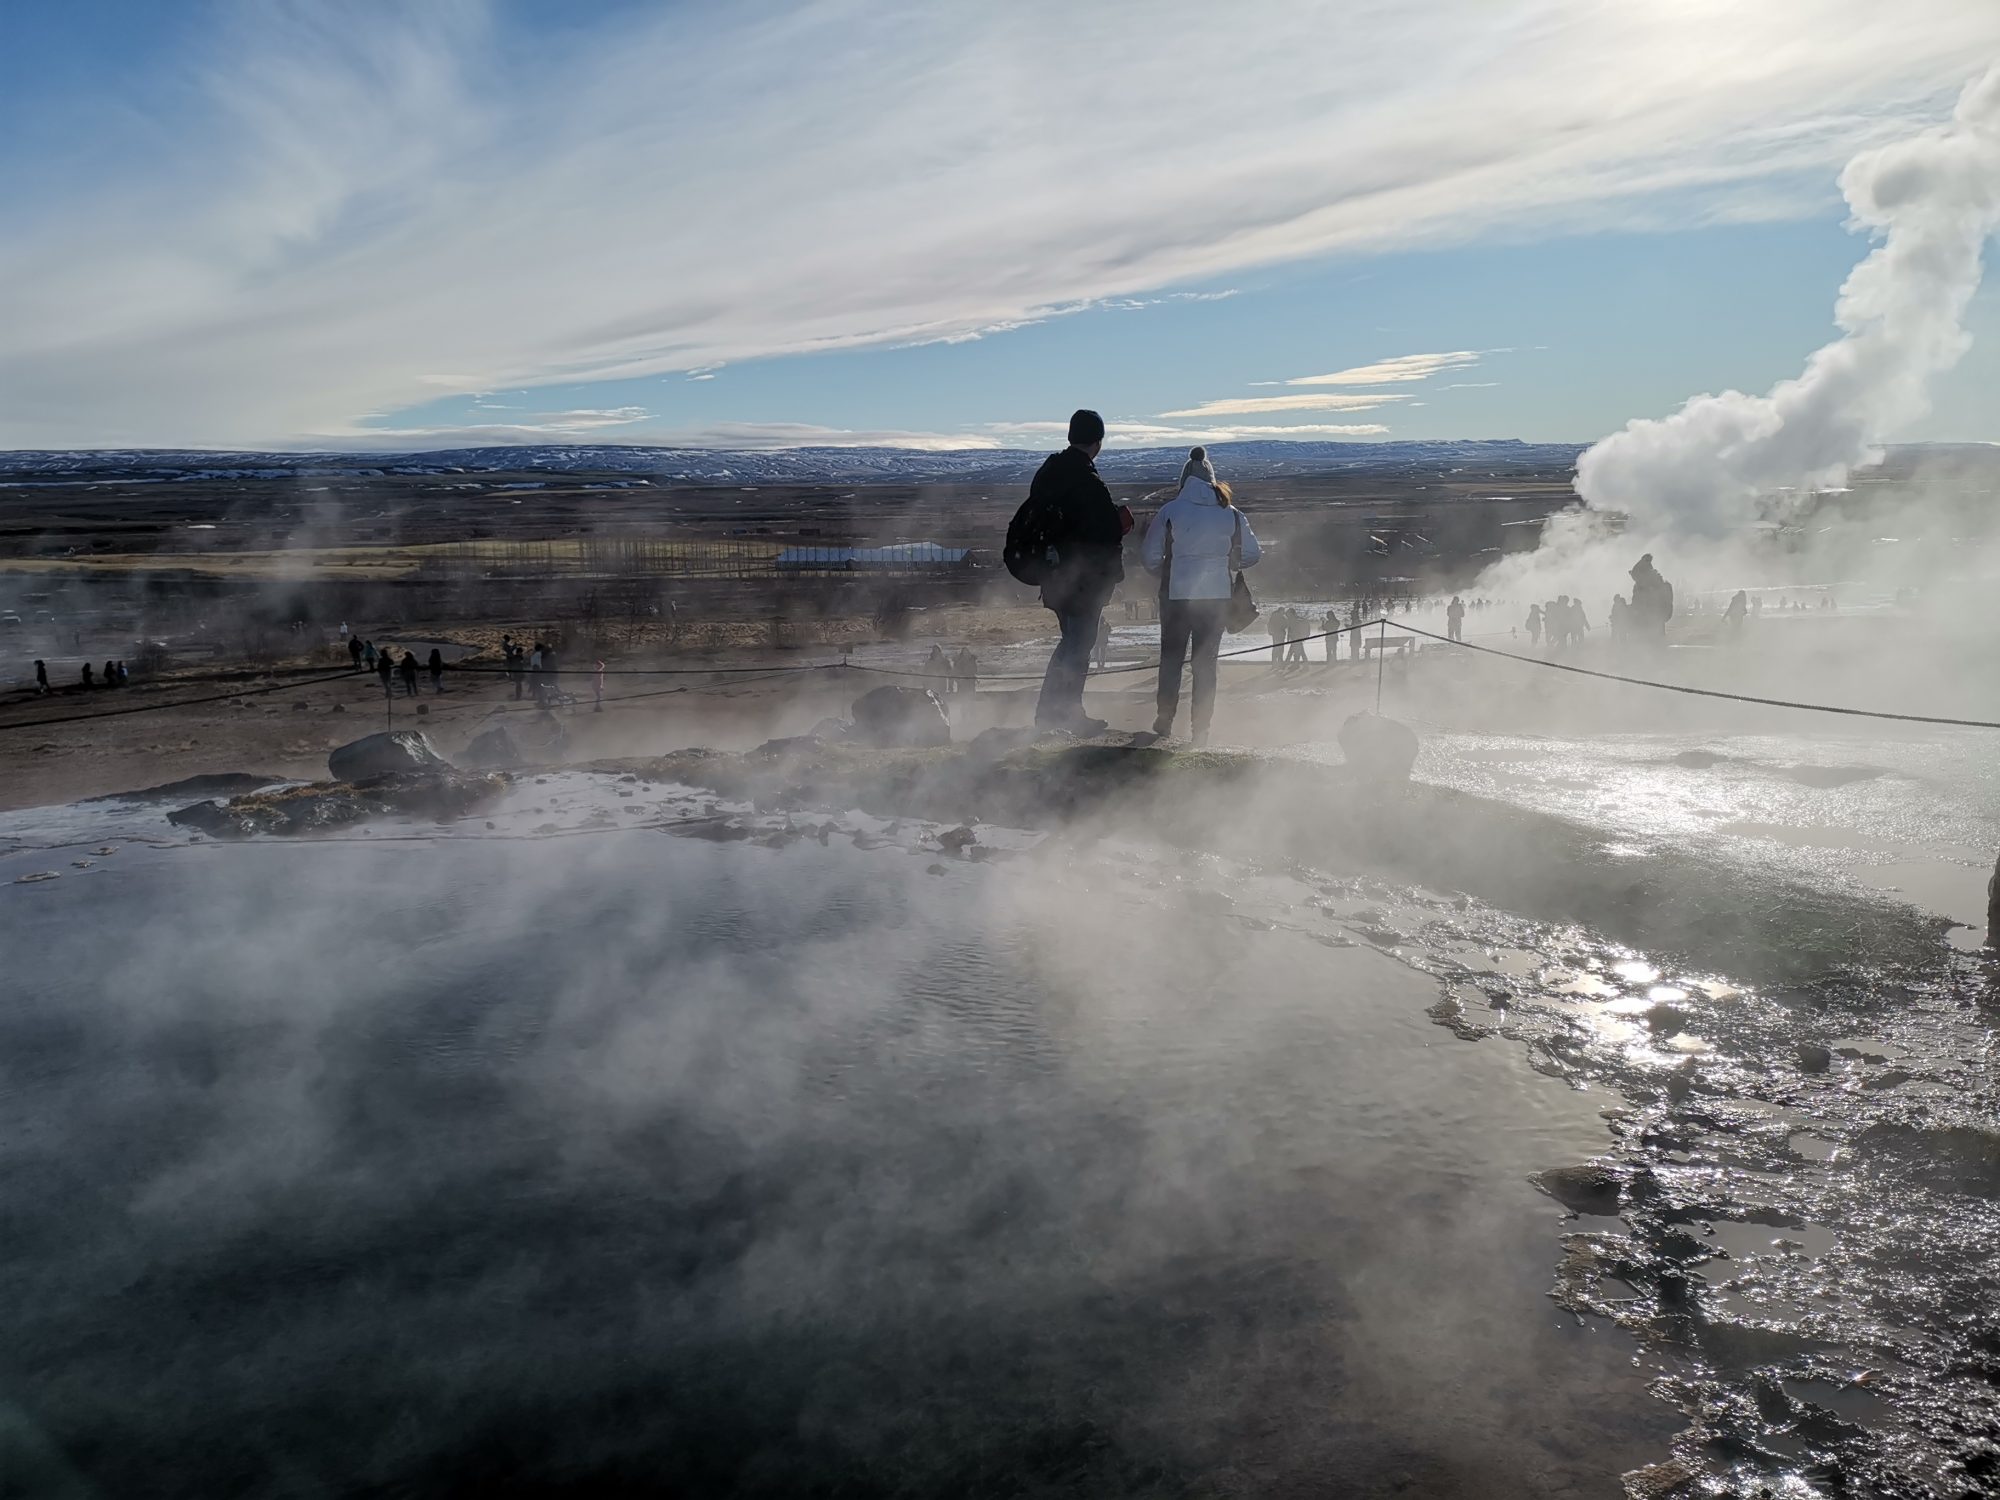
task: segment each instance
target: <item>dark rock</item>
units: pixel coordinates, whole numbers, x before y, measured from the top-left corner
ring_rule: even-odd
[[[1370,780],[1401,783],[1407,781],[1418,753],[1419,743],[1416,734],[1405,725],[1372,713],[1359,713],[1350,717],[1339,731],[1338,740],[1348,764]]]
[[[1578,1214],[1616,1216],[1623,1189],[1622,1179],[1614,1168],[1603,1162],[1588,1162],[1578,1165],[1552,1169],[1534,1175],[1529,1179],[1536,1187]]]
[[[1671,1004],[1657,1002],[1644,1013],[1644,1020],[1654,1034],[1664,1037],[1672,1037],[1685,1030],[1689,1023],[1690,1018],[1686,1012]]]
[[[110,801],[152,801],[175,800],[190,797],[239,795],[276,783],[281,778],[244,773],[214,773],[194,776],[144,789],[105,795],[82,800],[92,803]]]
[[[518,746],[504,726],[493,726],[475,736],[461,753],[460,760],[469,767],[485,769],[511,769],[522,765],[522,757]]]
[[[1713,752],[1698,750],[1685,750],[1674,755],[1671,759],[1672,763],[1682,767],[1694,769],[1707,769],[1712,767],[1722,758]]]
[[[976,835],[970,827],[961,826],[943,832],[939,837],[939,842],[946,850],[955,852],[960,851],[976,843]]]
[[[1698,1476],[1696,1471],[1678,1459],[1668,1460],[1629,1472],[1621,1477],[1628,1500],[1678,1500],[1696,1495]]]
[[[261,834],[292,836],[361,823],[387,816],[420,816],[446,821],[471,812],[506,789],[507,778],[491,773],[466,773],[447,768],[371,778],[356,783],[320,784],[240,797],[226,804],[210,800],[169,813],[169,822],[219,838],[238,838]]]
[[[828,717],[820,719],[808,732],[808,736],[823,743],[838,743],[846,741],[853,736],[854,724],[850,720]]]
[[[419,731],[399,730],[374,733],[335,749],[328,757],[329,772],[335,781],[354,782],[381,775],[449,769],[449,764],[436,750],[426,735]]]
[[[1825,1073],[1831,1066],[1833,1055],[1830,1049],[1822,1045],[1813,1043],[1800,1043],[1796,1049],[1800,1067],[1804,1072],[1815,1074]]]
[[[813,735],[777,738],[766,741],[748,754],[758,759],[780,759],[790,756],[809,753],[821,749],[823,742]]]
[[[216,838],[243,838],[265,830],[259,820],[232,811],[228,805],[218,800],[210,799],[171,811],[167,815],[168,822],[175,826],[189,828]]]
[[[928,748],[951,744],[949,721],[942,703],[931,690],[883,685],[857,698],[851,708],[857,737],[870,745],[886,748]]]

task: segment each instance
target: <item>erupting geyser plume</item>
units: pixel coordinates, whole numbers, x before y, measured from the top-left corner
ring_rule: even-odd
[[[1966,87],[1949,123],[1855,157],[1840,181],[1854,224],[1881,235],[1883,241],[1845,280],[1835,313],[1844,335],[1813,353],[1801,375],[1760,396],[1733,391],[1696,396],[1666,419],[1636,419],[1579,458],[1576,490],[1592,508],[1625,512],[1642,531],[1711,533],[1743,521],[1747,504],[1781,487],[1833,486],[1880,456],[1874,446],[1925,413],[1929,378],[1955,364],[1970,343],[1961,319],[1980,282],[1983,244],[2000,226],[2000,64]]]

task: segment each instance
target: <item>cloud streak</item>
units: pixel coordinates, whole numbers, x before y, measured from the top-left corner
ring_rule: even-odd
[[[1388,404],[1408,400],[1407,396],[1393,393],[1341,394],[1317,394],[1259,396],[1210,400],[1189,408],[1160,413],[1163,418],[1207,419],[1232,416],[1305,411],[1339,412],[1372,410]]]
[[[1700,6],[1604,5],[1591,0],[1430,0],[1363,8],[1328,0],[1246,5],[1234,14],[1229,47],[1211,48],[1212,6],[1165,0],[1144,13],[1033,0],[998,8],[830,1],[805,7],[634,8],[530,38],[511,33],[523,13],[461,0],[418,6],[246,4],[172,67],[193,80],[171,103],[81,100],[108,135],[20,169],[37,187],[0,220],[0,446],[325,441],[362,435],[361,416],[483,390],[684,372],[751,358],[965,337],[1311,256],[1624,223],[1666,194],[1724,205],[1752,185],[1818,171],[1893,132],[1896,119],[1963,81],[1970,59],[2000,51],[2000,9],[1952,0],[1794,0],[1736,9],[1721,27]],[[1186,57],[1206,57],[1207,87],[1186,89]]]
[[[1416,354],[1396,357],[1327,374],[1292,378],[1282,383],[1289,386],[1333,386],[1390,384],[1423,381],[1440,372],[1473,366],[1479,362],[1480,354],[1476,351],[1456,351],[1443,353]]]

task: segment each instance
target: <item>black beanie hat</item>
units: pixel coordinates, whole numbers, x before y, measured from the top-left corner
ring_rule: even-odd
[[[1072,414],[1068,427],[1068,440],[1071,445],[1084,446],[1103,440],[1105,434],[1105,425],[1103,419],[1095,410],[1079,409]]]

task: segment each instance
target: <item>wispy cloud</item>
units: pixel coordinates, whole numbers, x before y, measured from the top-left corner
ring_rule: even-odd
[[[528,412],[510,420],[447,425],[404,425],[385,420],[322,435],[328,442],[354,438],[378,442],[431,444],[441,440],[477,442],[600,440],[607,431],[632,427],[655,420],[653,413],[641,407],[627,406],[615,408]],[[481,401],[471,404],[476,411],[512,411],[520,408],[504,404]]]
[[[1457,382],[1445,384],[1438,388],[1445,390],[1464,389],[1476,389],[1497,388],[1501,382],[1491,381],[1486,382]]]
[[[1414,354],[1391,358],[1326,374],[1291,378],[1282,383],[1291,386],[1328,386],[1375,385],[1423,381],[1440,372],[1476,365],[1481,357],[1478,351],[1457,351],[1442,353]]]
[[[1160,413],[1161,417],[1200,419],[1269,413],[1312,411],[1338,412],[1371,410],[1388,404],[1408,400],[1406,396],[1390,393],[1362,394],[1308,394],[1260,397],[1226,398],[1208,401],[1193,407]]]
[[[1727,215],[1753,185],[1813,177],[1955,85],[2000,44],[2000,7],[1957,0],[1798,0],[1755,6],[1623,5],[1590,0],[1419,0],[1359,8],[1344,0],[1270,0],[1233,11],[1229,47],[1214,48],[1211,4],[1161,0],[1144,13],[1039,0],[984,7],[836,0],[797,6],[630,7],[530,38],[510,34],[534,9],[471,0],[416,6],[293,2],[218,8],[223,28],[155,69],[190,79],[186,90],[136,105],[113,71],[76,113],[102,122],[70,159],[26,162],[0,225],[0,445],[278,442],[475,391],[693,371],[725,361],[972,335],[1313,256],[1641,222],[1662,196]],[[1204,87],[1185,87],[1190,55],[1204,57]]]

